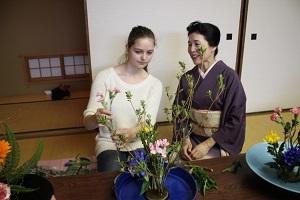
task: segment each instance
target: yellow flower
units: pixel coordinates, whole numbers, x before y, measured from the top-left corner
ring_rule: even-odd
[[[142,132],[146,132],[147,133],[152,131],[154,129],[151,127],[146,125],[144,126],[143,126],[141,130]]]
[[[8,153],[11,151],[11,147],[9,143],[8,142],[4,140],[0,140],[0,164],[1,166],[4,162]]]
[[[277,142],[281,139],[280,138],[279,134],[275,132],[272,130],[270,130],[268,134],[265,136],[264,141],[265,141],[270,144],[274,144],[279,143]]]

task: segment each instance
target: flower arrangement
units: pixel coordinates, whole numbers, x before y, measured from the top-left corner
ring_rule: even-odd
[[[273,156],[273,161],[265,164],[272,168],[276,169],[279,177],[280,178],[285,181],[293,182],[300,181],[300,131],[298,128],[299,122],[298,117],[300,113],[300,108],[296,107],[290,110],[290,113],[293,115],[291,121],[285,120],[282,114],[282,109],[278,106],[274,111],[270,117],[271,121],[275,122],[280,125],[283,129],[283,140],[281,143],[279,134],[271,130],[267,136],[263,139],[268,143],[267,150],[268,153]]]
[[[140,128],[137,134],[137,136],[142,142],[144,149],[135,151],[131,154],[128,160],[124,162],[119,161],[121,165],[121,171],[131,173],[132,176],[136,176],[142,179],[142,185],[140,195],[145,193],[149,196],[156,195],[160,198],[168,194],[164,185],[167,176],[172,167],[176,165],[181,147],[183,143],[183,138],[170,143],[167,139],[158,139],[158,135],[157,126],[151,122],[151,116],[146,111],[146,105],[145,101],[140,101],[140,108],[134,108],[132,101],[132,95],[130,91],[126,91],[126,96],[128,102],[129,102],[136,114]],[[184,166],[196,179],[199,184],[200,191],[204,194],[208,190],[212,188],[216,188],[216,183],[212,178],[207,175],[206,171],[207,169],[199,166],[186,164]],[[103,118],[102,124],[107,127],[110,126],[107,118]],[[126,143],[126,139],[120,135],[120,140],[123,144]],[[116,95],[110,95],[110,98],[114,98]],[[110,130],[114,131],[114,127]],[[128,149],[129,153],[132,149]],[[110,102],[113,99],[109,99]]]
[[[4,124],[5,133],[4,138],[0,140],[0,199],[5,199],[3,200],[9,199],[11,193],[16,195],[21,192],[31,192],[36,189],[28,188],[22,186],[22,179],[25,175],[30,173],[32,169],[36,166],[41,156],[44,147],[42,143],[39,144],[36,151],[29,160],[25,162],[21,165],[19,165],[20,157],[20,150],[14,134],[8,126]]]
[[[126,97],[135,113],[140,127],[137,136],[141,141],[143,145],[143,150],[132,151],[132,149],[128,149],[130,156],[127,161],[122,162],[119,160],[121,167],[121,171],[128,172],[133,176],[138,177],[142,180],[142,184],[140,194],[144,194],[150,199],[154,196],[162,199],[167,196],[167,191],[165,187],[165,182],[168,174],[178,161],[179,153],[185,138],[188,137],[191,132],[190,113],[195,86],[198,85],[194,81],[192,76],[185,73],[185,64],[180,62],[181,69],[177,76],[178,80],[184,73],[190,85],[188,101],[175,104],[169,108],[165,108],[165,112],[169,121],[174,122],[175,121],[178,126],[175,130],[181,130],[175,133],[175,140],[171,143],[165,139],[159,139],[158,136],[157,126],[151,122],[151,116],[147,113],[145,101],[140,101],[140,108],[135,108],[132,101],[132,95],[130,91],[126,91]],[[187,165],[183,165],[196,179],[199,184],[200,191],[204,194],[208,190],[216,187],[216,182],[206,173],[206,169],[199,166],[186,164]],[[99,99],[98,101],[105,109],[108,102],[112,103],[114,99],[119,92],[116,88],[112,90],[108,90],[108,98],[105,98],[105,95],[98,94]],[[112,134],[117,134],[110,120],[105,116],[100,116],[97,122],[108,128]],[[120,134],[118,136],[122,144],[117,144],[117,151],[120,145],[126,148],[126,138]],[[222,92],[224,86],[222,76],[220,76],[220,80],[222,81],[220,90],[218,94],[215,98],[217,99]],[[169,101],[172,101],[173,97],[169,92],[169,88],[166,88]],[[212,99],[213,99],[211,91],[208,95]],[[213,103],[217,100],[213,100]]]
[[[132,100],[133,94],[129,91],[125,91],[126,99],[130,104],[136,115],[139,126],[139,130],[137,136],[142,142],[144,149],[140,150],[132,151],[132,149],[127,149],[130,154],[130,156],[127,161],[119,161],[121,166],[121,171],[128,172],[132,175],[142,179],[142,184],[140,194],[146,193],[149,195],[158,194],[159,197],[167,195],[166,189],[164,186],[165,180],[168,173],[173,166],[180,148],[179,143],[170,144],[166,139],[158,139],[158,135],[157,126],[151,122],[151,117],[146,110],[146,103],[142,100],[139,108],[135,108]],[[119,92],[119,90],[109,90],[109,98],[105,100],[105,96],[99,95],[100,99],[98,100],[105,109],[106,101],[113,102],[113,100]],[[98,122],[108,128],[112,134],[116,134],[111,122],[106,116],[99,116]],[[116,144],[117,148],[121,146],[126,148],[126,139],[122,134],[118,134],[121,144]],[[159,191],[156,193],[153,191]]]
[[[133,105],[132,100],[132,95],[128,90],[126,93],[127,101],[129,101],[136,114],[140,128],[136,136],[141,139],[144,149],[143,151],[136,151],[132,154],[127,162],[122,163],[122,170],[130,172],[134,176],[140,177],[143,181],[140,194],[146,193],[149,196],[158,195],[158,197],[162,197],[167,195],[166,187],[164,186],[165,180],[170,170],[174,165],[175,160],[177,155],[180,150],[180,143],[176,142],[176,143],[171,144],[165,139],[158,139],[158,135],[157,126],[151,122],[151,117],[146,111],[146,105],[144,101],[141,101],[141,107],[136,109]]]

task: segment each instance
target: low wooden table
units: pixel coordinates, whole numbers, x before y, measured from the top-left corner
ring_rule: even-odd
[[[245,154],[239,154],[241,155],[220,158],[198,161],[194,163],[206,167],[211,168],[215,171],[210,174],[216,181],[219,189],[209,191],[205,196],[199,195],[199,199],[210,200],[270,200],[278,199],[283,200],[300,200],[300,195],[296,193],[290,192],[277,187],[265,181],[252,172],[245,161]],[[115,199],[113,192],[113,182],[118,173],[119,172],[108,172],[106,173],[99,173],[86,175],[62,177],[55,177],[49,178],[54,187],[55,195],[57,200],[110,200]],[[241,160],[242,167],[234,174],[227,172],[222,172],[222,170],[228,167],[237,159]]]

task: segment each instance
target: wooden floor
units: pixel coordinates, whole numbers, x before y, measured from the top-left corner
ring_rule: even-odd
[[[33,153],[39,141],[44,142],[45,148],[41,160],[47,160],[67,158],[72,158],[79,154],[82,156],[87,156],[94,155],[94,148],[95,144],[94,139],[96,133],[87,132],[87,133],[73,135],[61,136],[56,136],[40,138],[24,139],[19,139],[18,142],[20,146],[21,150],[21,161],[27,160]],[[246,152],[253,144],[264,141],[263,139],[267,132],[271,129],[275,131],[281,131],[280,127],[276,124],[270,120],[270,113],[265,113],[263,114],[248,114],[246,124],[246,137],[242,152]],[[170,138],[171,136],[172,130],[170,126],[165,125],[159,127],[159,131],[162,137]]]

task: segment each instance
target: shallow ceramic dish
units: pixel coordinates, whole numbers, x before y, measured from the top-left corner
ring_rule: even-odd
[[[278,177],[275,169],[273,169],[268,166],[264,164],[272,161],[272,156],[268,153],[267,152],[267,143],[258,143],[253,146],[247,151],[246,156],[246,161],[251,170],[256,174],[265,180],[272,184],[276,186],[292,192],[300,193],[300,182],[290,183],[292,182],[285,182],[278,178]]]

